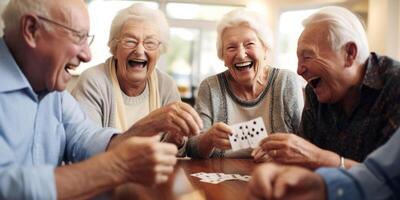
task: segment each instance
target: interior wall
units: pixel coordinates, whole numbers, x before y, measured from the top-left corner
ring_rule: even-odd
[[[398,0],[369,0],[368,21],[368,37],[370,46],[370,50],[382,54],[395,58],[400,59],[400,41],[399,37],[400,33],[400,4]]]

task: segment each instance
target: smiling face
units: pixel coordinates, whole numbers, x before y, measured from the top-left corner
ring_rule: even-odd
[[[307,26],[300,37],[298,43],[297,55],[298,57],[298,68],[297,73],[303,77],[312,87],[320,103],[335,103],[342,100],[351,86],[349,69],[346,65],[346,53],[343,48],[336,51],[332,50],[329,42],[327,38],[329,34],[327,25],[323,24],[315,24]]]
[[[58,26],[50,24],[47,25],[54,30],[48,31],[42,27],[40,30],[40,37],[38,37],[35,54],[38,59],[36,64],[36,68],[33,75],[28,75],[36,80],[30,80],[33,88],[37,92],[42,90],[55,91],[53,90],[62,91],[65,89],[68,82],[71,78],[70,70],[74,69],[79,66],[80,62],[88,62],[91,58],[90,50],[87,42],[81,45],[76,43],[72,33]],[[89,30],[89,16],[84,2],[79,0],[70,0],[62,3],[52,10],[51,20],[59,22],[59,23],[79,31],[87,33]],[[60,10],[63,10],[61,14]]]
[[[237,83],[244,85],[251,85],[255,84],[262,71],[261,69],[265,66],[266,49],[257,36],[254,30],[245,25],[239,25],[239,26],[227,28],[223,31],[222,38],[222,54],[225,65],[229,70],[230,74]]]
[[[129,20],[124,25],[121,30],[120,39],[121,41],[117,44],[116,55],[114,55],[117,61],[117,77],[121,87],[124,90],[132,86],[136,87],[138,86],[145,87],[147,79],[154,70],[157,62],[160,55],[160,51],[158,47],[154,50],[148,50],[143,47],[144,40],[150,41],[155,39],[159,41],[160,34],[158,29],[153,23],[149,23],[149,21],[145,21]],[[132,41],[137,41],[138,43],[137,47],[133,48],[128,48],[124,47],[123,42],[129,42]]]

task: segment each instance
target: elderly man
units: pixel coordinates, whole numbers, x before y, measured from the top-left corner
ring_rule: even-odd
[[[249,186],[250,195],[255,199],[283,199],[287,200],[292,199],[327,199],[356,200],[369,199],[373,200],[382,199],[400,199],[400,150],[399,146],[400,142],[400,129],[398,129],[390,140],[367,157],[363,163],[356,166],[347,171],[342,169],[328,168],[323,168],[319,169],[314,173],[306,169],[298,167],[280,166],[273,164],[265,164],[258,167],[253,174]]]
[[[374,53],[369,53],[367,39],[362,24],[356,16],[346,9],[338,7],[327,7],[321,9],[303,22],[305,28],[299,39],[297,52],[298,60],[298,72],[308,83],[305,91],[306,103],[302,116],[302,120],[300,129],[302,138],[292,134],[272,134],[261,143],[261,148],[253,152],[256,160],[263,157],[281,163],[302,165],[313,169],[322,166],[327,166],[348,168],[359,162],[363,161],[367,155],[385,143],[400,125],[400,80],[400,63],[387,57],[379,56]]]
[[[124,183],[131,182],[150,184],[165,182],[172,171],[176,160],[177,149],[175,145],[160,142],[157,136],[144,138],[131,136],[146,133],[146,127],[136,128],[132,127],[123,134],[117,136],[117,130],[95,126],[81,109],[78,104],[68,93],[63,91],[71,77],[69,72],[83,62],[89,61],[91,57],[89,46],[93,38],[89,34],[89,22],[87,9],[83,0],[11,0],[3,14],[4,24],[4,37],[0,39],[0,199],[40,199],[89,198]],[[171,119],[180,119],[177,129],[189,128],[198,132],[201,126],[201,120],[194,110],[179,108],[184,116],[191,116],[184,119],[170,115]],[[63,161],[76,164],[60,166]]]

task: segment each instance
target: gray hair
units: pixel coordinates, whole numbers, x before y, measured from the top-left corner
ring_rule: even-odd
[[[160,52],[164,54],[167,50],[169,37],[169,26],[164,14],[160,10],[156,9],[152,9],[147,7],[142,3],[138,3],[124,9],[120,10],[113,20],[112,22],[108,44],[111,54],[115,55],[116,50],[118,41],[117,40],[120,36],[120,32],[125,23],[130,20],[135,20],[148,23],[152,23],[156,25],[159,29],[161,45],[160,48]]]
[[[49,6],[48,2],[52,1],[50,0],[10,0],[4,11],[2,15],[4,26],[4,32],[8,31],[9,30],[13,32],[14,32],[18,31],[18,27],[20,24],[21,17],[25,14],[30,13],[35,13],[45,17],[49,17]]]
[[[329,6],[320,9],[315,13],[304,20],[303,24],[305,28],[310,25],[318,23],[323,23],[328,25],[329,33],[328,39],[330,43],[332,50],[336,51],[343,47],[346,43],[350,42],[354,42],[356,44],[358,52],[356,59],[356,61],[363,64],[368,57],[370,52],[369,51],[367,36],[362,22],[355,14],[348,10],[348,9],[336,6]]]
[[[222,50],[222,35],[225,29],[238,26],[244,24],[248,26],[249,28],[253,29],[263,45],[269,50],[273,49],[272,48],[273,42],[273,38],[272,33],[270,29],[267,25],[266,17],[256,12],[248,10],[243,8],[239,8],[229,12],[223,16],[217,24],[217,48],[218,56],[221,60],[223,59]]]

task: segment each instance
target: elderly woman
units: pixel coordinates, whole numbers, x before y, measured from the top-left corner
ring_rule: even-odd
[[[179,147],[183,147],[185,143],[182,136],[195,134],[199,132],[202,122],[195,110],[188,105],[181,102],[177,87],[173,80],[166,74],[155,68],[161,53],[166,52],[169,33],[169,27],[164,15],[161,11],[148,8],[141,4],[135,4],[118,12],[112,23],[108,45],[112,54],[105,62],[86,71],[82,75],[72,93],[95,123],[104,127],[113,127],[124,131],[133,124],[132,128],[143,130],[143,135],[152,135],[167,131],[170,134],[163,134],[165,141],[173,142]]]
[[[267,58],[271,50],[272,36],[266,25],[265,18],[254,12],[243,9],[237,9],[225,15],[218,24],[217,29],[218,36],[217,41],[218,56],[229,70],[205,79],[200,86],[195,107],[203,121],[204,127],[202,134],[189,139],[187,152],[189,156],[202,158],[215,157],[250,157],[251,149],[232,151],[228,136],[233,131],[228,125],[250,120],[257,117],[262,117],[268,133],[281,132],[296,132],[300,122],[301,112],[304,104],[300,85],[296,74],[286,70],[274,68],[268,65]]]

